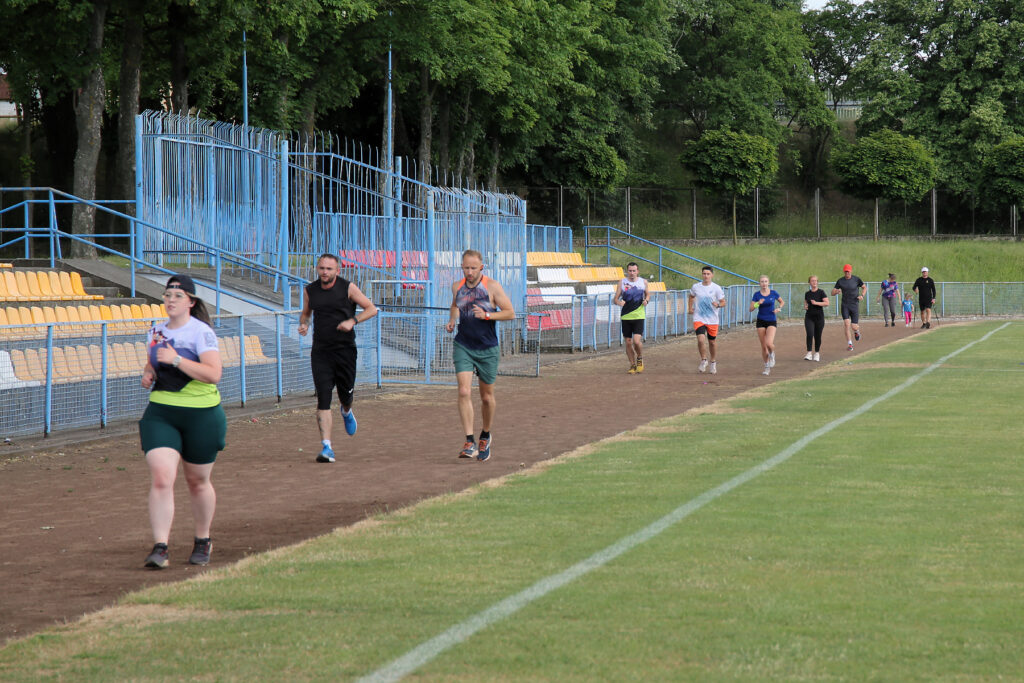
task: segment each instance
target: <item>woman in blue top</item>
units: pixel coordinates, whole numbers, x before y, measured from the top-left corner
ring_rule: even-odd
[[[785,303],[778,293],[770,287],[770,280],[765,274],[759,277],[760,289],[753,295],[749,310],[752,311],[757,308],[756,326],[761,348],[762,357],[765,364],[762,375],[769,375],[771,368],[775,366],[774,340],[777,324],[776,314],[781,310]]]
[[[881,310],[885,328],[890,326],[895,327],[895,322],[897,311],[897,304],[901,299],[899,287],[894,274],[889,272],[887,280],[882,281],[876,302],[881,302],[882,306]]]

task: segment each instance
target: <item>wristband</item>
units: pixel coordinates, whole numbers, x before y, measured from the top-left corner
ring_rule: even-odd
[[[485,312],[485,320],[490,321],[491,317],[490,316],[490,312]]]

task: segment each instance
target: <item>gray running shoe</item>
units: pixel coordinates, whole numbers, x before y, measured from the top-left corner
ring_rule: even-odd
[[[210,557],[212,548],[212,543],[210,538],[203,539],[195,538],[192,554],[189,559],[189,563],[195,565],[208,565],[210,561]]]
[[[149,568],[160,569],[166,568],[169,563],[169,558],[167,545],[162,543],[156,543],[152,551],[145,561],[144,566]]]

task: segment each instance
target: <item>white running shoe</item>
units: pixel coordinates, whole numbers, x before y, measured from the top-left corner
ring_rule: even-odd
[[[717,366],[716,361],[712,361],[710,364],[710,374],[715,375],[713,374],[717,374]]]
[[[810,361],[813,360],[813,353],[809,350],[805,356],[804,355],[804,360]]]
[[[698,372],[702,373],[706,372],[708,368],[708,363],[707,359],[701,359],[700,363],[698,367]]]
[[[774,351],[773,351],[769,353],[768,364],[769,367],[774,367],[775,365],[775,355]]]
[[[819,352],[815,352],[813,355],[813,361],[820,362],[820,354]]]
[[[771,371],[770,365],[766,363],[762,374],[766,376],[770,375],[770,371]]]

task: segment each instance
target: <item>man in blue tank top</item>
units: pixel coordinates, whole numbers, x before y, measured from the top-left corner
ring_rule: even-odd
[[[482,462],[490,458],[492,441],[491,432],[496,403],[494,393],[500,350],[495,321],[514,319],[515,313],[511,302],[499,283],[484,275],[483,257],[477,250],[466,250],[462,257],[463,278],[452,286],[453,299],[446,331],[453,332],[458,323],[458,330],[453,345],[453,356],[458,386],[458,408],[465,436],[464,448],[459,453],[459,458],[474,458]],[[482,426],[478,445],[474,438],[474,409],[472,401],[472,382],[474,370],[478,377],[481,402]]]
[[[311,366],[317,400],[317,421],[323,448],[315,460],[322,463],[335,463],[331,439],[333,422],[331,408],[332,392],[336,387],[347,434],[354,435],[357,429],[357,422],[352,409],[357,357],[355,325],[376,316],[377,309],[355,284],[339,276],[340,266],[337,256],[326,252],[319,257],[317,264],[318,279],[311,282],[305,287],[298,329],[300,335],[306,336],[310,319],[314,321]],[[356,306],[363,309],[357,314]]]

